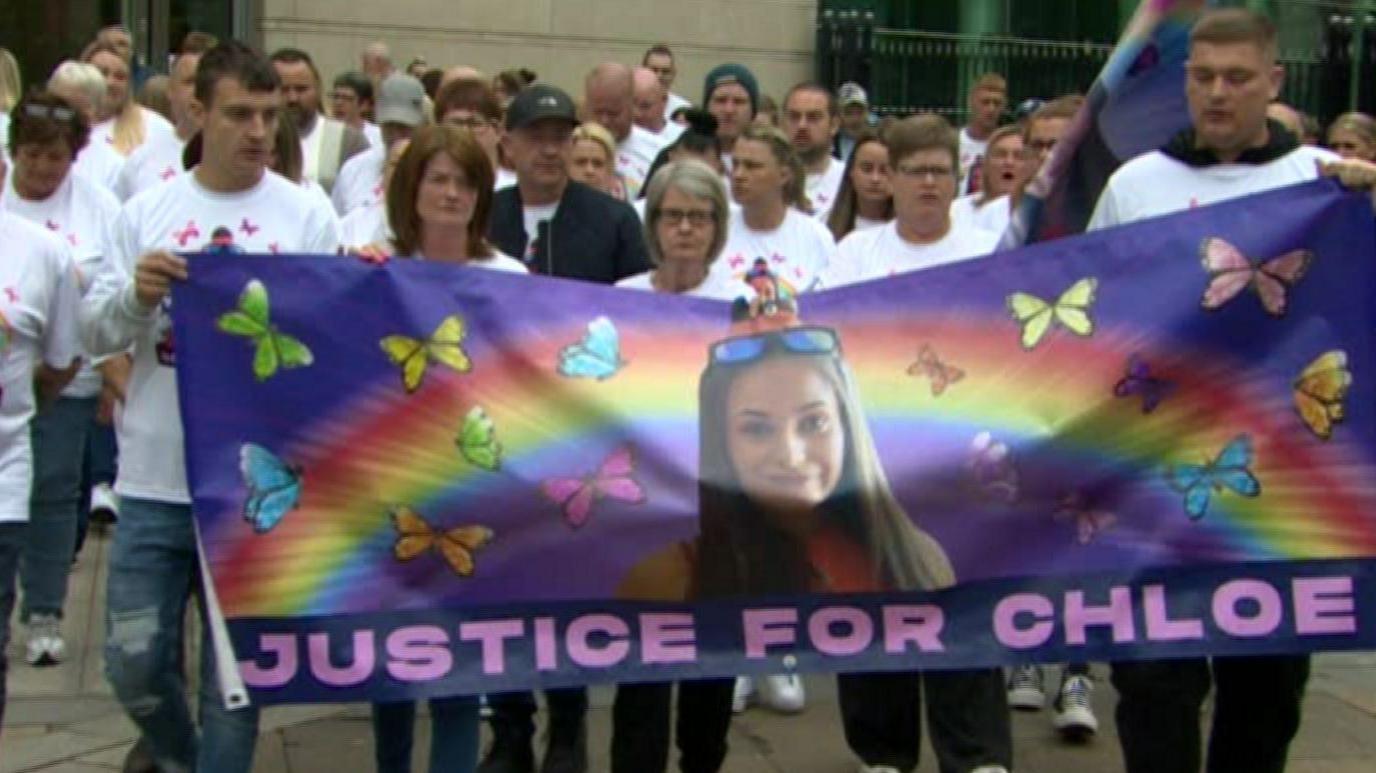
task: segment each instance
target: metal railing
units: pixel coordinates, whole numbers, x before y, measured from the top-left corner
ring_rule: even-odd
[[[900,29],[878,26],[874,10],[825,8],[819,14],[816,55],[818,79],[832,86],[853,80],[867,87],[874,110],[881,114],[904,114],[926,111],[939,112],[959,123],[966,119],[966,90],[981,73],[993,71],[1008,77],[1010,107],[1027,98],[1047,98],[1087,90],[1113,48],[1106,42],[1074,42],[969,35],[935,31]],[[1281,58],[1288,72],[1282,99],[1326,122],[1354,107],[1376,112],[1376,18],[1368,18],[1364,24],[1350,14],[1321,14],[1316,17],[1308,50],[1284,51]],[[1354,66],[1354,55],[1361,57]]]

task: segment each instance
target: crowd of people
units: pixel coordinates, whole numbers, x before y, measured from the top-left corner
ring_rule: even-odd
[[[91,516],[117,519],[107,587],[105,673],[115,695],[142,734],[126,770],[244,772],[251,770],[259,712],[224,708],[210,646],[203,649],[198,721],[184,697],[182,616],[200,584],[175,380],[169,289],[187,275],[183,252],[349,254],[365,260],[419,259],[732,301],[763,271],[788,297],[991,255],[1030,181],[1083,105],[1079,94],[1051,95],[1009,112],[1007,79],[993,72],[975,80],[960,130],[936,114],[877,118],[862,84],[799,83],[772,100],[748,67],[726,62],[708,72],[697,102],[676,94],[677,62],[668,46],[652,46],[637,65],[608,61],[589,71],[576,97],[520,68],[488,76],[469,66],[434,68],[418,57],[402,72],[380,42],[362,51],[359,68],[325,81],[308,52],[285,47],[266,56],[241,43],[188,34],[164,77],[138,67],[127,31],[111,26],[79,55],[23,90],[15,59],[0,48],[0,137],[4,144],[0,236],[10,251],[0,267],[5,348],[0,363],[0,650],[7,644],[17,596],[27,664],[42,668],[66,657],[61,625],[68,575]],[[1276,101],[1282,84],[1273,24],[1255,12],[1233,9],[1207,13],[1193,30],[1185,84],[1192,126],[1163,148],[1128,162],[1109,180],[1090,225],[1105,228],[1331,174],[1355,189],[1376,184],[1376,121],[1356,112],[1335,119],[1322,139],[1301,113]],[[1298,726],[1309,660],[1307,656],[1111,663],[1126,770],[1195,773],[1206,753],[1209,770],[1281,771]],[[921,708],[943,773],[1011,771],[1010,706],[1040,709],[1048,699],[1039,667],[1011,670],[845,675],[837,679],[844,736],[866,772],[910,771],[918,764]],[[781,712],[801,712],[808,701],[796,674],[678,684],[676,734],[671,684],[623,685],[613,709],[612,771],[634,773],[666,769],[673,735],[685,773],[719,770],[732,715],[756,701]],[[478,697],[432,699],[431,771],[579,773],[587,769],[586,690],[547,690],[548,734],[538,769],[534,747],[536,696],[528,692],[485,696],[493,743],[481,754]],[[940,554],[921,573],[895,567],[803,586],[820,592],[943,587],[956,579]],[[1069,664],[1054,691],[1055,727],[1074,736],[1097,731],[1089,666]],[[377,770],[409,771],[415,704],[374,705]],[[648,574],[627,586],[644,597],[684,600],[690,590]],[[1212,684],[1216,697],[1209,741],[1200,736],[1200,705]],[[934,552],[908,524],[891,532],[918,554]],[[774,342],[781,353],[827,343],[783,338]],[[0,722],[3,718],[6,661],[0,657]],[[777,590],[765,569],[752,587]]]

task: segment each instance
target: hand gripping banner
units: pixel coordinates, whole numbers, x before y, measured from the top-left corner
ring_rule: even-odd
[[[777,298],[769,279],[756,290],[756,325],[733,325],[731,304],[399,259],[381,268],[335,257],[197,256],[174,296],[179,385],[196,519],[243,676],[257,702],[379,700],[604,682],[686,679],[744,673],[944,669],[1025,662],[1376,648],[1376,490],[1373,223],[1370,201],[1320,181],[1148,222],[800,298],[794,325],[767,324]]]

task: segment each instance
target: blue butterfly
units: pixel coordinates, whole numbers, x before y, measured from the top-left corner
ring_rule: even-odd
[[[298,506],[301,494],[301,472],[299,468],[289,467],[270,451],[254,443],[244,443],[240,450],[240,468],[248,494],[244,504],[243,515],[257,533],[266,533],[275,527],[287,513]]]
[[[1232,439],[1213,460],[1203,465],[1187,464],[1177,464],[1167,469],[1167,476],[1173,489],[1184,494],[1185,509],[1191,520],[1200,520],[1207,512],[1213,493],[1228,490],[1245,497],[1256,498],[1261,492],[1261,484],[1249,468],[1254,459],[1251,437],[1243,434]]]
[[[559,354],[558,372],[567,378],[594,378],[598,380],[606,380],[616,374],[626,362],[621,359],[618,330],[606,316],[599,316],[587,325],[587,332],[580,341],[564,347]]]

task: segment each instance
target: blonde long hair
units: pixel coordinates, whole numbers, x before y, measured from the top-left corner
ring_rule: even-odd
[[[111,46],[100,43],[93,43],[83,52],[82,61],[88,64],[97,53],[106,53],[122,61],[126,67],[128,88],[124,103],[119,113],[111,116],[114,120],[112,128],[113,147],[121,156],[127,156],[134,150],[141,146],[147,137],[147,129],[143,106],[134,98],[133,90],[132,71],[128,62]],[[113,109],[114,105],[106,105]]]
[[[0,112],[9,112],[22,96],[22,83],[21,76],[17,61],[12,53],[7,49],[0,47]]]
[[[750,140],[764,143],[770,150],[777,162],[791,172],[791,181],[784,185],[783,194],[785,203],[811,215],[813,207],[806,194],[806,171],[799,156],[786,135],[779,128],[769,125],[751,124],[742,131],[737,140]]]

